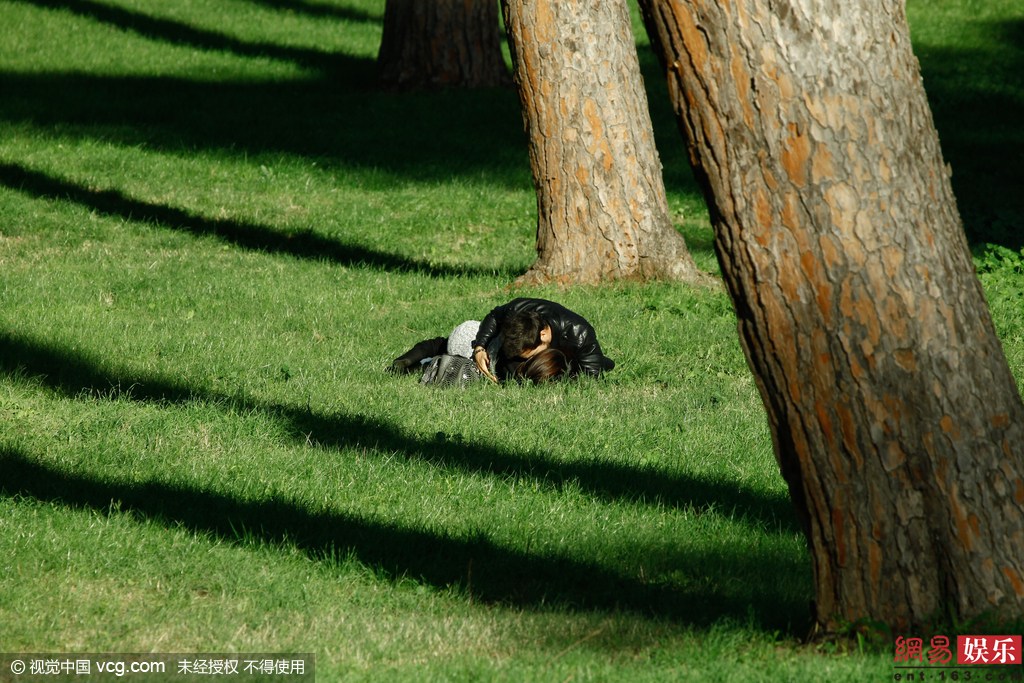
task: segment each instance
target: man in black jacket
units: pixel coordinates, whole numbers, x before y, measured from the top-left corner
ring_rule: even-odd
[[[557,349],[565,354],[569,361],[569,375],[583,373],[595,376],[614,368],[615,363],[603,354],[593,326],[581,316],[557,303],[536,298],[519,298],[494,309],[484,318],[473,344],[473,360],[481,371],[488,375],[491,362],[487,349],[496,336],[502,336],[498,366],[504,373],[510,373],[514,366],[549,348]]]

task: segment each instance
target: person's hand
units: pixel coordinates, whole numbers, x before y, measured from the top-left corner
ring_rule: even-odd
[[[489,355],[484,347],[476,347],[473,351],[473,360],[477,367],[484,376],[494,383],[499,383],[495,375],[489,370],[490,362]]]

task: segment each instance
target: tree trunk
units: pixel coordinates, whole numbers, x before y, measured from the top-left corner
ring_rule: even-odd
[[[491,87],[510,84],[510,78],[501,50],[498,5],[492,0],[387,0],[384,20],[382,40],[378,56],[379,79],[384,86],[403,90],[424,89]]]
[[[538,260],[521,282],[593,282],[626,278],[703,279],[669,217],[662,175],[625,0],[598,3],[578,0],[503,0],[505,20],[529,143],[531,167],[537,192],[538,214],[537,240]]]
[[[899,630],[921,627],[934,617],[1018,619],[1024,612],[1024,408],[997,338],[969,253],[909,37],[903,3],[826,0],[640,0],[650,36],[665,65],[676,112],[712,212],[718,258],[738,316],[741,339],[767,409],[778,461],[806,530],[814,570],[817,624],[827,632],[861,620],[882,621]]]

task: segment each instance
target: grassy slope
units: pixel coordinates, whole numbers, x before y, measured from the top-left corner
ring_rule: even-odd
[[[657,285],[529,292],[558,298],[593,320],[618,368],[605,380],[564,386],[433,392],[380,371],[403,348],[508,299],[507,282],[531,260],[534,203],[514,92],[393,95],[370,90],[383,3],[182,0],[174,3],[0,0],[0,397],[0,638],[6,651],[315,651],[321,679],[676,680],[689,673],[710,680],[872,679],[891,672],[885,657],[828,656],[794,647],[807,624],[808,563],[773,461],[762,409],[735,338],[734,319],[724,295]],[[654,107],[673,205],[701,264],[714,270],[707,222],[664,107]],[[1017,377],[1024,376],[1020,277],[1011,253],[986,269],[986,285]],[[940,50],[972,12],[936,13],[919,0],[911,8],[930,49]],[[975,205],[981,231],[1019,210],[1008,199],[997,207]],[[1019,27],[1020,12],[1004,1],[994,21]],[[988,135],[1014,135],[993,124]],[[1020,110],[1020,90],[1006,96]]]

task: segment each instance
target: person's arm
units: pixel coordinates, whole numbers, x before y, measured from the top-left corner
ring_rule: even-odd
[[[491,360],[487,348],[498,334],[501,323],[504,319],[508,309],[512,302],[494,308],[481,322],[480,327],[473,342],[472,359],[479,370],[489,379],[496,382],[497,380],[491,371]]]
[[[482,320],[478,331],[476,337],[472,343],[473,348],[482,347],[486,348],[498,333],[500,324],[504,318],[509,304],[506,304],[495,308]]]
[[[491,371],[491,363],[489,354],[483,346],[473,348],[472,359],[478,370],[489,380],[494,383],[500,383],[495,374]]]
[[[576,373],[584,373],[596,377],[605,371],[614,368],[614,363],[604,355],[596,336],[594,328],[588,323],[582,320],[572,325],[565,337],[566,350],[573,356],[572,360],[577,369]]]

